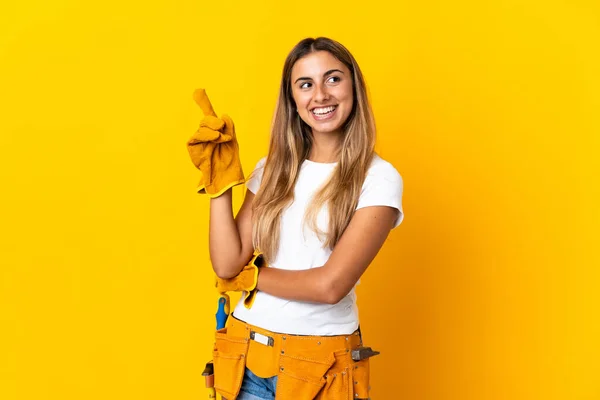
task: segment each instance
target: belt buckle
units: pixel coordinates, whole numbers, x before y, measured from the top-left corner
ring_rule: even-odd
[[[273,347],[274,345],[274,338],[266,335],[264,335],[254,331],[250,331],[250,339],[255,341],[264,345]]]

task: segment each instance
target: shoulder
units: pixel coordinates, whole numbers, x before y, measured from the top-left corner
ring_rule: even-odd
[[[258,161],[254,169],[247,179],[246,184],[248,188],[252,193],[256,194],[259,189],[260,185],[262,181],[263,172],[267,157],[265,156]]]
[[[265,156],[260,159],[259,160],[256,164],[255,169],[259,169],[264,168],[265,164],[266,164],[267,156]]]
[[[402,222],[404,214],[402,205],[403,187],[403,180],[400,174],[393,165],[376,154],[373,159],[362,187],[358,202],[356,209],[359,209],[372,206],[386,206],[395,208],[400,211],[394,223],[393,227],[397,226]]]
[[[252,174],[256,175],[260,175],[262,176],[263,171],[266,164],[267,156],[265,156],[258,160],[258,161],[255,165],[254,169],[252,172]]]
[[[368,170],[367,175],[365,179],[365,183],[375,180],[376,181],[388,181],[389,183],[402,185],[403,180],[401,175],[395,167],[395,166],[377,154],[375,154]]]

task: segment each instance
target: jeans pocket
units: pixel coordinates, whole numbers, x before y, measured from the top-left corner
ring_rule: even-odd
[[[350,377],[352,385],[353,398],[358,399],[369,399],[370,383],[370,359],[368,358],[360,361],[355,362],[349,371],[351,372]]]
[[[326,355],[321,359],[309,358],[298,355],[282,355],[280,357],[280,369],[278,376],[276,391],[276,399],[313,400],[326,383],[325,375],[335,361],[333,354]]]
[[[214,386],[216,391],[224,397],[234,399],[239,393],[244,375],[248,345],[248,339],[241,337],[232,337],[227,334],[227,327],[217,331],[215,337],[215,345],[213,351],[214,377]]]

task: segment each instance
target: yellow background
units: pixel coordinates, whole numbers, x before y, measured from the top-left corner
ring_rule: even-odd
[[[199,174],[190,162],[185,145],[203,115],[191,99],[194,88],[205,87],[217,113],[229,113],[235,120],[246,174],[267,151],[269,129],[284,59],[294,44],[306,36],[329,36],[348,46],[365,73],[379,129],[378,153],[395,165],[405,180],[405,222],[393,232],[359,287],[361,319],[367,344],[383,353],[372,362],[373,399],[511,399],[600,399],[600,282],[597,228],[600,222],[597,156],[600,148],[600,7],[596,1],[526,1],[280,2],[108,1],[101,2],[47,1],[4,2],[0,9],[0,183],[1,187],[0,294],[0,399],[205,399],[201,372],[210,355],[216,302],[207,248],[208,199],[194,193]],[[237,208],[242,190],[234,191]]]

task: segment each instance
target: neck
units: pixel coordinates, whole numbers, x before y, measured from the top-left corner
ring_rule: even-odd
[[[330,132],[325,133],[313,132],[313,143],[308,158],[310,161],[322,163],[330,163],[337,162],[342,140],[342,134]]]

